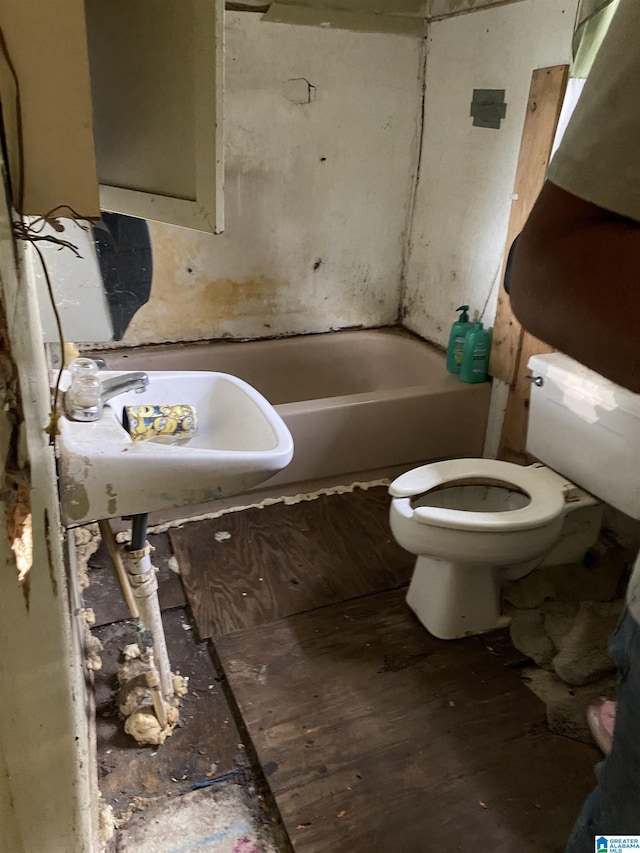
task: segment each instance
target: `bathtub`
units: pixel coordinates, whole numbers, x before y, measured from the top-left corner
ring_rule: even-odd
[[[465,384],[446,372],[444,354],[409,332],[395,328],[326,333],[260,341],[186,343],[147,346],[94,353],[103,357],[109,370],[201,370],[225,372],[240,377],[256,388],[275,406],[293,435],[295,450],[293,462],[267,483],[271,486],[394,468],[450,457],[477,456],[482,454],[490,398],[490,383]]]

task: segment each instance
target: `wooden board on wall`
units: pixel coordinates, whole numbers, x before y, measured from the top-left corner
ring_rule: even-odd
[[[511,245],[522,229],[543,185],[552,149],[568,78],[568,65],[560,65],[534,70],[532,77],[516,175],[505,250],[505,263]],[[499,296],[493,338],[490,372],[493,377],[510,384],[510,390],[500,444],[499,457],[517,460],[524,456],[529,394],[530,387],[526,379],[528,358],[533,354],[552,351],[550,347],[524,331],[512,312],[508,295],[501,289]]]
[[[550,156],[568,76],[568,66],[563,65],[537,69],[533,72],[514,187],[514,192],[508,227],[505,255],[505,261],[513,241],[522,230],[543,185]],[[523,331],[512,312],[508,295],[501,289],[499,296],[494,329],[490,369],[491,375],[510,384],[514,384],[518,367],[518,355],[521,347]]]
[[[498,458],[518,463],[527,463],[531,461],[531,457],[527,453],[525,448],[528,423],[528,416],[531,384],[525,377],[530,373],[526,363],[532,355],[553,352],[553,348],[530,334],[525,332],[522,337],[522,342],[518,362],[518,368],[514,385],[510,387],[504,418],[502,432],[498,450]]]

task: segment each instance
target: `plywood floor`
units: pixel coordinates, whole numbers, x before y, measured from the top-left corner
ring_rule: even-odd
[[[190,525],[171,534],[186,591],[201,636],[213,635],[213,643],[296,853],[437,853],[441,851],[562,851],[574,819],[593,782],[593,765],[599,754],[592,748],[547,732],[543,705],[523,684],[510,663],[504,634],[445,643],[429,636],[405,605],[404,592],[413,561],[391,541],[387,525],[388,497],[382,488],[288,506],[280,504]]]
[[[171,544],[181,570],[182,580],[201,638],[215,637],[239,629],[272,622],[282,618],[344,600],[406,585],[410,578],[415,558],[398,547],[391,535],[388,524],[389,498],[385,487],[324,496],[290,505],[283,503],[226,514],[219,518],[191,523],[170,532]]]

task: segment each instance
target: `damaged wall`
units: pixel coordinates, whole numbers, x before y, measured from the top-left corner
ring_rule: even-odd
[[[456,307],[465,302],[484,314],[484,322],[490,326],[494,318],[515,174],[532,72],[536,68],[569,63],[577,0],[525,0],[512,4],[449,18],[430,25],[426,80],[425,126],[420,174],[411,233],[403,305],[403,322],[408,328],[445,347]],[[499,129],[475,127],[469,113],[474,89],[504,89],[507,111]]]
[[[277,0],[281,5],[315,9],[344,11],[352,13],[385,16],[433,17],[462,13],[492,5],[503,5],[507,3],[522,2],[522,0]],[[272,4],[269,0],[243,0],[237,4],[247,8],[263,9]],[[227,6],[234,6],[233,2],[228,2]]]
[[[520,0],[433,22],[429,33],[422,160],[402,290],[403,262],[418,149],[421,97],[421,39],[265,23],[258,15],[227,12],[226,154],[227,231],[217,238],[151,222],[155,273],[151,299],[136,315],[121,345],[224,337],[247,338],[315,332],[360,325],[373,326],[397,322],[401,305],[404,324],[417,333],[444,346],[455,307],[466,301],[493,321],[512,189],[532,69],[569,61],[577,0]],[[499,130],[474,127],[469,112],[474,89],[504,89],[508,110]]]
[[[505,5],[509,3],[522,2],[526,0],[427,0],[427,14],[429,18],[441,17],[475,11],[479,9],[491,6]]]
[[[226,32],[226,232],[215,237],[151,222],[155,270],[150,301],[136,315],[122,344],[222,337],[255,337],[320,331],[358,325],[373,326],[395,322],[398,315],[404,245],[419,134],[421,39],[265,23],[258,15],[228,12]]]
[[[0,450],[5,474],[0,486],[0,711],[0,850],[16,853],[41,853],[46,850],[90,853],[92,826],[91,811],[96,791],[92,788],[85,689],[81,647],[72,629],[70,607],[77,607],[73,589],[68,587],[62,554],[54,456],[43,428],[49,417],[47,377],[39,328],[33,323],[36,315],[32,289],[23,278],[18,283],[0,163]]]

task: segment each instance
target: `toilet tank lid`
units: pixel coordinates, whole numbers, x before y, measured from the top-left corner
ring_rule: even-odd
[[[569,389],[575,394],[607,409],[620,409],[640,419],[640,395],[633,392],[611,381],[562,353],[555,352],[531,356],[527,363],[529,368],[534,375],[543,377],[546,381],[554,384],[565,390]]]

